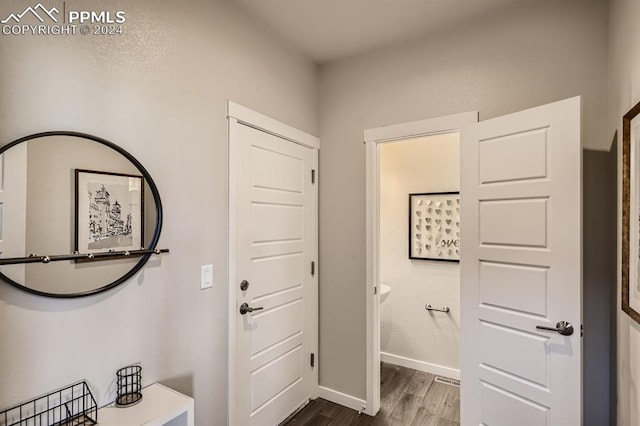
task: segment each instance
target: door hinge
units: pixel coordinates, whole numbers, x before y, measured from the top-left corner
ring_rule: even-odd
[[[580,328],[581,332],[581,337],[583,337],[584,333],[584,327],[582,323]]]
[[[315,261],[312,261],[311,264],[311,275],[314,276],[315,276]]]
[[[311,367],[315,367],[315,355],[316,354],[312,353],[310,355],[310,363]]]
[[[316,171],[317,170],[313,169],[311,171],[311,180],[312,184],[315,184],[316,176]]]

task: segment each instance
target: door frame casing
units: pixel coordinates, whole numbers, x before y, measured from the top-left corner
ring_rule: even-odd
[[[367,350],[366,369],[366,403],[364,413],[373,416],[380,410],[380,334],[379,311],[379,295],[377,289],[379,285],[379,176],[379,148],[380,144],[421,137],[455,132],[459,132],[462,127],[478,122],[478,111],[471,111],[463,113],[405,123],[368,129],[364,129],[364,141],[366,145],[366,278],[366,346]]]
[[[320,148],[320,139],[307,133],[262,114],[229,100],[227,104],[228,136],[228,234],[227,242],[228,266],[228,345],[227,425],[236,424],[237,417],[236,394],[237,365],[236,336],[237,319],[236,310],[237,278],[236,274],[237,258],[236,254],[237,248],[236,241],[238,224],[236,220],[237,212],[237,200],[236,193],[237,175],[242,172],[244,164],[237,151],[237,135],[236,130],[238,125],[245,125],[292,142],[312,149],[312,167],[316,171],[312,209],[313,217],[313,249],[312,258],[318,260],[318,184],[319,180],[318,165],[318,152]],[[319,334],[318,317],[318,272],[310,281],[314,288],[314,299],[311,304],[313,321],[311,327],[313,334],[312,340],[314,344],[313,352],[318,354],[318,338]],[[312,399],[317,398],[318,386],[318,367],[319,363],[316,356],[316,364],[312,376]]]

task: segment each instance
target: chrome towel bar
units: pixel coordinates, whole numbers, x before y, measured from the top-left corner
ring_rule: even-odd
[[[435,308],[430,305],[431,304],[426,304],[428,305],[425,305],[425,309],[429,311],[434,311],[448,313],[450,312],[450,308],[446,306],[442,308]]]

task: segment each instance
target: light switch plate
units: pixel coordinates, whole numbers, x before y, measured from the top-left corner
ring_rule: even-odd
[[[205,289],[213,287],[213,265],[205,265],[201,266],[201,280],[200,287],[201,289]]]

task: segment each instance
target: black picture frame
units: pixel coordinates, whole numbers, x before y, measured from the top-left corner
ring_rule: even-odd
[[[412,260],[430,260],[452,262],[460,262],[460,199],[459,192],[431,192],[427,193],[409,193],[408,224],[408,257]]]
[[[638,181],[637,174],[640,170],[639,159],[640,153],[631,147],[638,142],[632,140],[632,130],[631,126],[633,119],[640,115],[640,101],[623,116],[623,123],[622,147],[623,151],[622,168],[622,202],[621,251],[621,309],[636,322],[640,324],[640,307],[638,301],[638,282],[640,278],[638,272],[640,260],[640,236],[631,230],[638,232],[638,226],[632,226],[632,220],[638,225],[640,206],[640,201],[637,195],[640,191],[637,187]],[[636,140],[638,140],[638,135],[634,135]],[[632,293],[631,289],[632,284],[634,288]]]
[[[144,194],[145,180],[142,175],[138,175],[83,169],[75,169],[75,184],[74,251],[84,253],[98,253],[112,250],[116,251],[137,250],[144,248],[144,230],[145,226],[144,205]],[[100,257],[77,259],[74,262],[81,263],[120,258],[125,256],[109,257]]]

